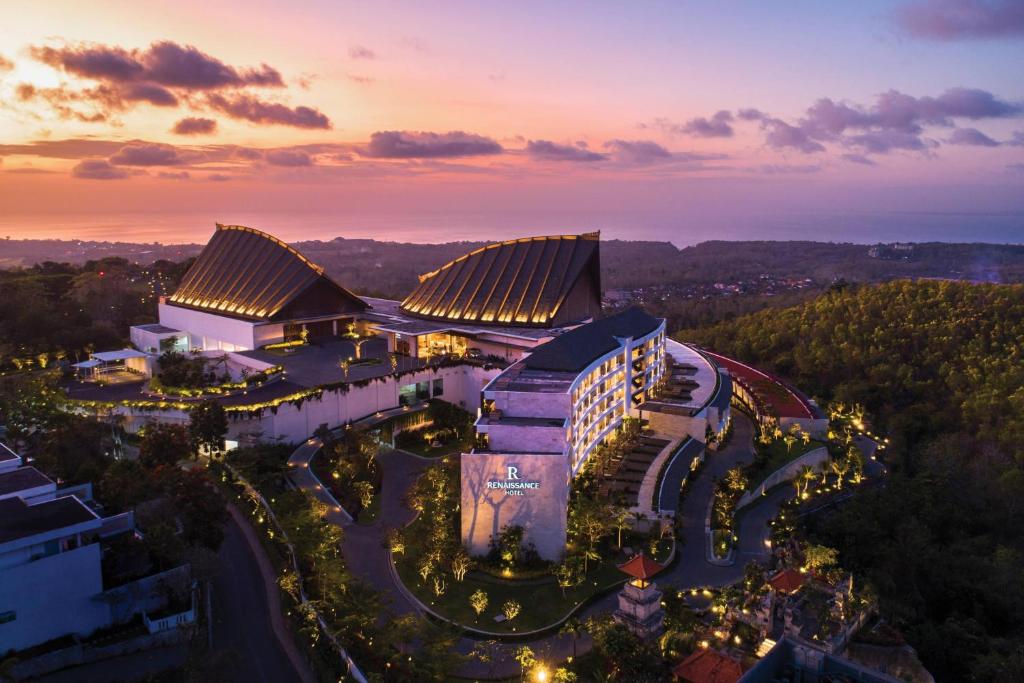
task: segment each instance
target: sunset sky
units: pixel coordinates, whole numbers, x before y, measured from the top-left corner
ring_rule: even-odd
[[[945,216],[938,239],[1024,241],[1024,3],[1020,0],[955,0],[874,2],[514,2],[52,2],[0,4],[0,235],[204,242],[215,222],[247,222],[291,239],[355,236],[424,241],[560,230],[603,229],[607,236],[670,239],[679,244],[716,237],[860,239],[881,230],[910,239],[935,216]],[[827,235],[814,227],[815,220],[832,221]]]

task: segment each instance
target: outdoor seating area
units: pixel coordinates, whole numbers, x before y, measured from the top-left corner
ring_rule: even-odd
[[[90,382],[117,383],[136,382],[151,373],[152,357],[148,354],[132,349],[91,353],[89,359],[72,365],[79,380]]]

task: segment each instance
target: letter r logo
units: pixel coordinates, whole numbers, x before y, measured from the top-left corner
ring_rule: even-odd
[[[508,466],[507,469],[508,474],[507,475],[507,479],[511,480],[512,479],[519,479],[518,471],[518,467],[514,466]]]

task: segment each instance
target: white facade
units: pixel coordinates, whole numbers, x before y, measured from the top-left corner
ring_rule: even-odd
[[[28,510],[43,513],[51,507],[72,508],[75,512],[74,522],[66,524],[53,524],[50,528],[22,535],[11,532],[0,545],[0,657],[9,650],[23,649],[71,633],[85,635],[110,623],[110,607],[97,599],[103,591],[100,546],[93,538],[102,528],[102,520],[73,496],[54,498],[52,490],[48,492],[25,490],[26,498],[3,500],[4,509],[9,516],[29,505]]]
[[[406,373],[397,378],[389,375],[371,379],[363,383],[351,383],[344,389],[324,390],[321,395],[305,399],[301,404],[283,403],[275,409],[265,408],[258,414],[229,413],[229,426],[228,439],[244,442],[267,441],[300,442],[308,438],[323,423],[332,428],[351,423],[380,411],[392,409],[400,405],[399,394],[402,387],[419,382],[441,380],[443,392],[435,397],[472,411],[479,400],[480,387],[498,375],[498,370],[469,365],[455,365]],[[173,409],[150,411],[119,405],[113,411],[127,418],[125,428],[133,432],[144,426],[147,421],[155,419],[165,422],[187,424],[189,419],[187,412]]]
[[[188,336],[188,349],[235,351],[251,350],[272,342],[283,340],[283,324],[262,324],[173,305],[162,302],[158,305],[159,324],[181,331]]]
[[[506,390],[500,381],[491,382],[482,392],[483,398],[496,417],[482,415],[476,422],[477,433],[488,435],[489,450],[493,452],[535,450],[546,453],[557,452],[565,454],[570,461],[572,475],[577,474],[595,447],[620,425],[625,417],[637,414],[637,407],[663,375],[665,366],[665,332],[663,323],[656,330],[638,339],[620,338],[618,348],[592,361],[583,371],[571,377],[550,376],[550,381],[518,382]],[[542,419],[560,423],[561,427],[542,423]],[[508,372],[518,372],[514,365]]]
[[[663,320],[653,331],[639,338],[617,337],[618,347],[594,359],[579,373],[527,369],[522,361],[510,367],[482,390],[484,407],[475,425],[478,434],[488,446],[462,455],[462,541],[472,554],[485,554],[491,538],[507,525],[524,526],[524,542],[532,542],[543,558],[557,561],[565,551],[568,495],[571,481],[580,471],[594,449],[630,416],[638,414],[638,408],[665,372],[665,328]],[[537,484],[512,494],[499,483],[513,481],[513,476]]]

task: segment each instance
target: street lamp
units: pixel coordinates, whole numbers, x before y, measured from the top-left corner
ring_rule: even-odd
[[[538,666],[534,671],[534,680],[540,683],[546,683],[549,679],[549,673],[547,669],[543,666]]]

